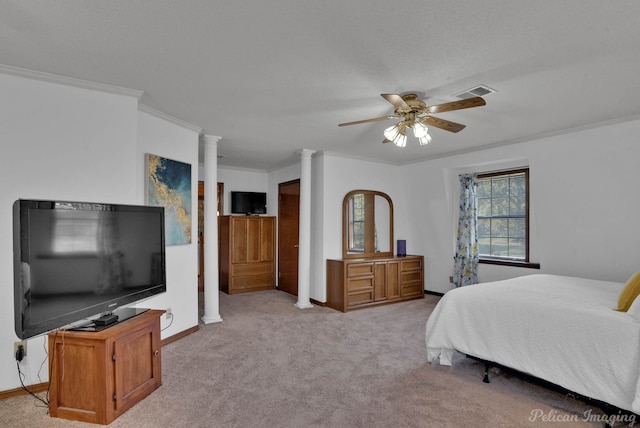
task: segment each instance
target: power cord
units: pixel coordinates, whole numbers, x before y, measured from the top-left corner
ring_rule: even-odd
[[[47,337],[45,334],[43,344],[43,348],[45,356],[41,364],[37,374],[39,382],[42,383],[41,373],[43,368],[45,365],[48,359],[48,346]]]
[[[16,352],[16,363],[18,374],[22,389],[41,402],[45,405],[48,410],[49,405],[48,401],[42,398],[30,390],[25,386],[24,381],[25,376],[20,367],[20,362],[23,357],[24,350],[21,351],[22,346],[20,346]],[[19,361],[18,357],[21,353]]]
[[[43,368],[49,359],[48,342],[47,336],[45,334],[44,338],[43,345],[45,356],[41,364],[40,368],[38,372],[38,378],[41,384],[42,383],[41,372]],[[49,404],[49,397],[51,385],[50,376],[51,378],[51,369],[52,368],[48,367],[49,372],[48,373],[49,379],[47,389],[45,395],[45,399]],[[54,348],[54,356],[55,354],[55,346]],[[56,333],[57,335],[57,330]]]
[[[174,319],[174,315],[173,312],[169,314],[170,316],[170,321],[169,325],[168,325],[162,329],[160,330],[163,331],[169,328],[172,324]]]

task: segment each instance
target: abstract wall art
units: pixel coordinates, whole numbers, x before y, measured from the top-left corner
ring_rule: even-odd
[[[163,206],[165,210],[165,235],[166,245],[178,245],[191,243],[192,220],[191,209],[191,192],[191,165],[152,154],[146,154],[147,179],[146,186],[146,204],[154,206]]]

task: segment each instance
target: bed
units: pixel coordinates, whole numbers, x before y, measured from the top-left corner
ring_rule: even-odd
[[[627,312],[616,311],[622,291],[628,289],[624,283],[620,283],[563,276],[539,274],[457,288],[445,293],[434,309],[426,324],[426,344],[428,361],[450,366],[455,351],[483,360],[505,366],[547,381],[584,396],[604,402],[624,410],[640,414],[640,298],[633,302]]]

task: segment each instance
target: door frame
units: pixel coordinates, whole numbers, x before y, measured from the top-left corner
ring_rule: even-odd
[[[298,226],[296,233],[297,238],[295,243],[291,242],[283,242],[282,238],[285,234],[281,233],[281,228],[283,225],[282,219],[288,216],[293,216],[294,212],[287,213],[287,215],[283,215],[282,204],[282,187],[297,184],[298,188],[297,193],[298,202],[300,197],[300,179],[295,179],[286,182],[278,183],[278,218],[279,216],[278,225],[278,274],[278,289],[281,289],[280,278],[281,280],[281,256],[283,253],[283,249],[285,245],[289,246],[294,245],[298,248],[299,242],[299,225],[300,219],[299,202],[296,207],[295,216],[297,219],[296,223]],[[299,252],[295,252],[295,264],[296,268],[295,277],[295,293],[291,290],[282,290],[296,296],[298,295],[298,273],[297,269],[299,262]]]

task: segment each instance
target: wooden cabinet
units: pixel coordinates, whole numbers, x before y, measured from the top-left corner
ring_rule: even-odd
[[[423,256],[408,256],[402,257],[360,259],[327,260],[327,306],[345,312],[350,310],[384,304],[422,298],[424,293],[424,283]]]
[[[67,419],[100,424],[108,424],[156,389],[162,385],[161,361],[160,324],[159,317],[164,311],[150,310],[102,330],[93,332],[83,331],[59,331],[49,334],[48,341],[50,364],[50,373],[49,410],[51,416]]]
[[[219,284],[221,290],[229,294],[275,289],[276,285],[275,268],[275,230],[276,222],[275,217],[263,216],[223,216],[220,220],[220,227],[219,232],[220,246]]]

